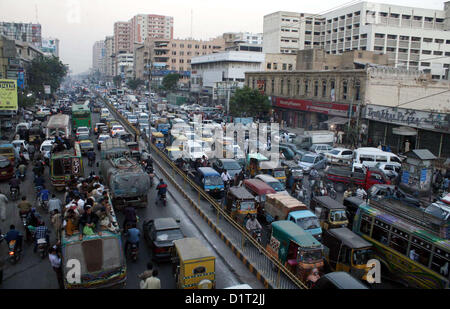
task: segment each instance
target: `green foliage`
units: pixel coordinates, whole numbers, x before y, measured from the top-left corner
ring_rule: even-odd
[[[248,87],[245,87],[241,89],[236,89],[236,92],[230,100],[230,115],[236,117],[253,117],[257,116],[259,117],[263,116],[269,112],[271,108],[271,103],[268,98],[268,97],[262,94],[258,90],[254,90]]]
[[[116,88],[120,88],[121,86],[122,81],[122,77],[119,75],[113,77],[113,81],[116,87]]]
[[[128,79],[127,86],[132,90],[136,90],[139,86],[144,84],[144,81],[140,79],[130,79],[129,81]]]
[[[168,91],[172,91],[177,89],[177,84],[180,77],[179,74],[173,73],[165,76],[162,81],[162,85],[164,90]]]
[[[29,80],[28,81],[28,88],[39,97],[42,97],[44,94],[44,85],[50,85],[53,94],[59,88],[62,81],[67,74],[68,68],[62,63],[58,57],[52,56],[39,56],[32,60],[28,73]]]

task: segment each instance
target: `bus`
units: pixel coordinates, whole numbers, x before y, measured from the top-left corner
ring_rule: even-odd
[[[86,103],[82,104],[74,104],[72,107],[72,128],[75,132],[78,127],[87,127],[91,129],[91,112],[88,101]]]
[[[55,189],[59,191],[64,190],[66,186],[70,183],[72,176],[77,177],[84,177],[84,170],[81,150],[78,142],[74,144],[74,149],[66,150],[54,153],[50,156],[49,173],[51,182]]]
[[[381,271],[382,275],[387,273],[396,279],[408,284],[409,287],[434,289],[440,289],[449,288],[450,276],[449,272],[450,256],[450,241],[442,238],[423,227],[413,223],[405,219],[370,206],[367,204],[361,204],[358,209],[353,224],[353,231],[374,245],[374,258],[379,260],[381,264]]]
[[[58,136],[63,137],[61,136],[70,137],[71,135],[71,126],[70,119],[69,115],[63,114],[57,114],[51,116],[47,124],[46,131],[46,137],[47,139],[51,139],[55,137],[56,136]]]

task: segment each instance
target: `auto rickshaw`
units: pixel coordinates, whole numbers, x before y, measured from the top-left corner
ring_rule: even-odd
[[[181,155],[182,147],[178,146],[167,146],[164,151],[167,155],[171,161],[176,161]]]
[[[173,270],[177,288],[182,289],[208,289],[215,288],[216,283],[215,272],[215,256],[195,237],[173,240],[174,247],[171,253],[171,260],[173,264]]]
[[[247,155],[246,166],[246,171],[249,173],[251,177],[253,177],[260,173],[260,163],[264,161],[269,161],[269,159],[263,155],[259,153],[251,153]]]
[[[328,229],[330,230],[323,232],[322,243],[325,247],[325,257],[332,271],[344,271],[349,273],[359,279],[366,280],[367,272],[371,269],[367,266],[367,262],[372,258],[372,244],[362,238],[347,228],[343,227],[341,228]]]
[[[59,191],[64,190],[71,180],[72,177],[84,177],[84,170],[81,151],[79,143],[74,143],[74,149],[61,151],[62,152],[53,153],[50,158],[50,176],[51,182],[55,189]]]
[[[15,152],[13,144],[9,143],[4,143],[6,144],[0,144],[0,155],[1,155],[9,159],[14,166],[15,158]]]
[[[32,125],[29,131],[29,143],[33,143],[37,138],[40,138],[42,132],[42,128],[41,127],[42,123],[39,121],[34,121],[33,120]]]
[[[272,231],[269,243],[267,245],[266,249],[271,255],[277,259],[306,285],[308,276],[316,270],[323,273],[324,260],[323,253],[323,245],[310,234],[306,232],[292,221],[282,220],[271,223]]]
[[[277,192],[270,186],[262,181],[258,179],[247,179],[243,181],[243,186],[254,196],[256,201],[257,217],[260,222],[266,222],[264,208],[265,203],[267,194],[273,194]]]
[[[151,136],[152,144],[153,142],[156,146],[158,148],[162,151],[163,150],[165,145],[165,141],[164,134],[160,132],[152,132],[152,138]]]
[[[235,221],[241,224],[245,225],[245,218],[257,212],[255,202],[255,197],[244,187],[236,187],[230,187],[227,194],[225,209]]]
[[[271,161],[263,161],[261,162],[260,163],[260,172],[263,174],[267,174],[272,176],[278,180],[285,185],[286,185],[286,179],[287,181],[285,170],[285,168],[278,164]]]
[[[314,196],[310,203],[310,208],[315,214],[320,221],[320,224],[323,229],[326,230],[334,228],[347,227],[349,222],[346,213],[346,207],[342,204],[333,199],[328,196]]]

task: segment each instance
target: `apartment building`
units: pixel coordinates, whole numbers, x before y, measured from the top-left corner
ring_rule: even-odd
[[[264,31],[263,52],[294,53],[298,50],[316,47],[323,47],[328,54],[339,54],[351,50],[368,50],[387,54],[391,65],[403,68],[421,70],[432,75],[432,79],[448,79],[448,70],[450,66],[450,31],[450,5],[448,1],[444,5],[444,10],[436,10],[367,2],[359,3],[328,12],[322,16],[298,13],[278,12],[264,16]]]
[[[115,23],[114,24],[114,54],[116,55],[120,53],[121,52],[130,52],[132,47],[131,42],[131,31],[130,29],[131,27],[129,22],[117,22]]]
[[[105,74],[105,66],[106,56],[105,45],[105,41],[101,40],[94,43],[93,48],[92,68],[94,72],[100,72],[101,74]]]
[[[105,67],[104,69],[105,75],[107,79],[111,79],[115,75],[114,68],[113,53],[114,55],[114,37],[112,36],[107,36],[104,41],[105,49],[105,58],[104,63]]]
[[[136,43],[141,44],[148,38],[154,38],[173,39],[173,17],[160,15],[150,14],[139,14],[131,18],[129,22],[130,26],[130,38],[132,45]]]
[[[9,39],[25,42],[35,45],[37,47],[42,47],[42,43],[41,26],[40,24],[26,23],[4,22],[0,22],[0,33],[7,37]]]

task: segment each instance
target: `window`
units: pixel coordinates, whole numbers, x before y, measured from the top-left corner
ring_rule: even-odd
[[[422,54],[431,55],[432,51],[431,53],[431,50],[422,50]]]
[[[450,56],[450,52],[445,52],[445,56]]]
[[[444,43],[444,40],[442,39],[435,39],[435,43]]]
[[[299,96],[300,94],[300,80],[296,80],[296,92]]]
[[[432,38],[423,38],[423,42],[431,43],[433,40]]]
[[[273,94],[274,92],[274,79],[271,79],[271,90]]]
[[[326,97],[327,87],[327,83],[324,79],[324,81],[322,81],[322,97]]]
[[[309,82],[310,81],[306,80],[304,82],[304,95],[307,96],[308,94],[308,88]]]
[[[192,44],[188,44],[188,48],[191,49],[192,48]]]
[[[271,63],[267,63],[267,69],[269,69],[270,71],[271,67]]]
[[[290,80],[289,78],[287,81],[287,94],[290,95],[291,91],[291,87]]]
[[[433,51],[433,55],[441,55],[444,53],[441,51]]]
[[[360,226],[360,232],[366,235],[370,236],[372,218],[371,217],[366,215],[362,215]]]
[[[276,70],[277,70],[277,63],[273,63],[273,69]]]
[[[445,277],[447,277],[449,273],[450,257],[450,256],[449,252],[447,252],[441,249],[436,247],[434,250],[434,252],[431,264],[431,269]]]
[[[416,237],[412,237],[412,240],[410,250],[409,257],[415,261],[416,261],[425,266],[429,266],[428,265],[430,261],[431,253],[431,244],[428,243]]]
[[[342,97],[344,100],[347,99],[348,87],[348,83],[347,81],[343,81],[342,93]]]
[[[280,93],[283,94],[284,92],[284,81],[285,80],[281,79],[280,84]]]
[[[287,65],[288,64],[284,63],[282,65],[282,70],[286,70],[287,69]]]
[[[360,100],[360,82],[358,79],[355,83],[355,100]]]
[[[388,237],[390,225],[389,225],[378,219],[375,219],[375,222],[373,227],[372,236],[373,239],[378,241],[382,243],[383,244],[387,244],[388,242]]]
[[[184,48],[184,44],[180,44],[180,48]]]
[[[424,66],[429,67],[430,65],[430,63],[428,62],[421,62],[421,66]]]
[[[389,243],[389,247],[393,248],[393,249],[402,254],[405,255],[407,254],[408,242],[407,236],[406,237],[401,237],[398,233],[404,234],[404,235],[408,235],[408,234],[398,230],[394,227],[393,231],[397,231],[391,234],[391,237]]]
[[[288,65],[288,70],[291,71],[293,70],[293,65],[291,64]]]

